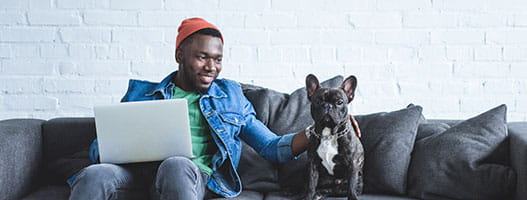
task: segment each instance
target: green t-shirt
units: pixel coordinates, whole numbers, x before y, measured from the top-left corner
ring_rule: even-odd
[[[203,171],[210,176],[212,173],[211,165],[212,161],[212,157],[217,150],[217,147],[211,135],[210,131],[209,126],[201,112],[199,104],[199,100],[201,95],[194,92],[188,92],[183,90],[178,87],[174,87],[173,99],[183,98],[187,100],[188,106],[189,118],[191,131],[192,149],[193,154],[197,157],[191,160]]]

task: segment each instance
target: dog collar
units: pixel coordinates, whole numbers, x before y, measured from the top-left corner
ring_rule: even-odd
[[[351,130],[352,125],[350,121],[351,120],[347,120],[340,126],[334,128],[341,129],[341,127],[345,127],[340,130],[336,133],[338,134],[325,135],[325,136],[320,133],[316,133],[315,129],[314,124],[306,128],[306,131],[305,131],[308,138],[312,135],[316,137],[318,139],[325,140],[335,138],[335,139],[339,138],[343,136]]]

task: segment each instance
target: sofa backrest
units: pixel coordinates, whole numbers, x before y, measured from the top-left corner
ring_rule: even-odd
[[[42,127],[43,147],[43,156],[45,176],[48,177],[43,177],[47,182],[56,183],[65,183],[60,178],[55,176],[54,169],[49,169],[48,164],[58,159],[83,150],[89,147],[94,138],[96,137],[95,124],[94,118],[55,118],[57,119],[52,119],[43,123]]]

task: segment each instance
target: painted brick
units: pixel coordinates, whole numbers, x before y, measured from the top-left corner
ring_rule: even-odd
[[[42,84],[44,92],[52,95],[57,93],[64,94],[82,94],[95,95],[95,81],[88,79],[65,79],[49,78],[44,80]]]
[[[432,44],[467,44],[471,45],[480,44],[484,44],[485,40],[484,39],[484,32],[467,30],[468,31],[462,30],[456,30],[454,31],[432,31],[431,34],[431,40]]]
[[[485,10],[488,8],[487,1],[483,2],[479,1],[480,2],[466,1],[460,1],[440,0],[434,0],[433,4],[435,5],[433,6],[441,10],[452,11],[472,11]]]
[[[362,11],[375,10],[376,8],[376,2],[374,1],[354,0],[336,0],[335,3],[335,10],[340,11],[351,11],[351,10],[355,11],[359,10]]]
[[[316,64],[319,63],[334,63],[336,60],[336,49],[330,46],[325,47],[327,46],[321,47],[317,46],[309,49],[310,56],[311,60],[311,62]]]
[[[510,67],[511,69],[511,76],[516,78],[523,79],[527,78],[527,63],[525,62],[521,63],[512,63]],[[525,90],[521,90],[521,92],[527,93],[527,91]],[[527,82],[524,82],[524,84],[527,84]],[[525,89],[524,87],[523,89]]]
[[[75,9],[83,9],[90,8],[88,9],[101,8],[109,8],[109,1],[111,0],[77,0],[73,1],[69,0],[56,0],[56,4],[58,8]]]
[[[163,78],[171,72],[175,70],[175,66],[165,61],[163,62],[147,61],[149,62],[139,61],[133,61],[131,64],[131,71],[132,73],[141,77],[146,76],[158,76]],[[152,80],[153,81],[160,81],[160,77]]]
[[[275,47],[260,47],[257,49],[258,57],[258,62],[277,62],[281,60],[281,51]]]
[[[79,75],[78,70],[78,64],[74,63],[74,62],[63,61],[58,64],[58,70],[59,74],[64,76],[73,75]]]
[[[488,31],[486,35],[487,43],[492,44],[515,44],[513,45],[523,44],[523,45],[527,44],[527,30],[520,29],[518,30],[496,30]]]
[[[503,51],[502,47],[498,47],[492,46],[490,47],[476,47],[474,52],[476,61],[498,61],[503,59]]]
[[[431,13],[414,12],[404,15],[402,21],[403,27],[414,28],[434,28],[432,29],[441,28],[454,28],[458,26],[459,17],[457,14],[447,13]]]
[[[229,44],[230,45],[255,45],[268,44],[269,42],[269,33],[268,33],[264,30],[241,29],[224,29],[223,28],[222,33],[224,36],[225,45]]]
[[[195,1],[85,0],[19,0],[2,2],[0,13],[0,97],[0,120],[15,116],[47,118],[62,116],[93,116],[93,105],[119,102],[127,87],[129,78],[158,81],[179,67],[174,58],[174,46],[177,28],[183,19],[190,17],[202,17],[219,27],[225,38],[223,69],[221,77],[255,84],[279,91],[293,91],[304,86],[305,76],[310,73],[316,74],[321,81],[336,75],[356,75],[359,80],[357,96],[352,107],[354,113],[366,113],[397,110],[411,103],[423,105],[427,118],[465,119],[502,103],[509,104],[509,120],[527,120],[527,107],[524,102],[527,97],[527,41],[526,36],[527,18],[523,10],[527,9],[527,0],[486,1],[416,0],[391,1],[387,0],[368,1],[358,0],[303,1],[299,0],[286,1],[276,0],[252,1],[235,0],[223,1],[215,0],[204,2]]]
[[[444,63],[426,63],[412,64],[408,63],[400,64],[395,65],[394,72],[396,74],[397,78],[403,81],[406,80],[411,80],[413,81],[418,80],[422,81],[423,80],[429,80],[428,84],[434,81],[445,80],[445,82],[452,77],[452,65],[446,62]],[[437,88],[437,90],[441,90],[443,88]]]
[[[432,4],[431,1],[413,0],[402,0],[398,1],[384,0],[377,0],[377,6],[379,9],[383,9],[408,10],[417,10],[428,9],[432,8]]]
[[[2,66],[3,70],[2,74],[5,75],[51,75],[55,74],[55,68],[54,63],[47,61],[40,60],[36,60],[32,59],[33,60],[4,60]]]
[[[129,26],[136,25],[137,23],[137,12],[119,11],[95,11],[89,10],[91,11],[86,11],[84,14],[84,22],[89,25],[108,25]],[[159,20],[163,18],[158,19]]]
[[[309,12],[305,12],[297,15],[298,22],[298,26],[302,28],[340,28],[338,29],[350,27],[352,26],[348,20],[348,16],[343,13],[339,13],[327,12],[319,13],[315,15]],[[295,25],[295,23],[290,23],[290,25],[284,24],[284,27],[290,27]],[[275,19],[272,21],[282,21],[282,19]],[[294,16],[289,18],[294,20]],[[284,19],[283,21],[287,23]]]
[[[147,55],[147,50],[148,50],[146,46],[133,45],[129,45],[127,44],[125,45],[120,45],[121,50],[122,48],[123,57],[127,60],[145,60]]]
[[[45,44],[40,46],[41,57],[46,58],[60,58],[69,57],[69,54],[68,45],[56,44]]]
[[[430,39],[429,33],[425,31],[409,31],[403,30],[405,31],[380,31],[376,33],[375,34],[375,41],[379,44],[429,44]]]
[[[384,63],[388,61],[388,48],[381,46],[377,46],[379,47],[363,47],[362,50],[362,60],[365,62],[373,63],[377,62],[381,62]]]
[[[260,28],[264,26],[266,27],[270,27],[283,28],[293,27],[297,25],[297,18],[294,14],[290,13],[265,14],[260,13],[256,13],[254,14],[248,14],[245,18],[245,27],[250,28]],[[300,16],[298,20],[300,21],[300,17],[301,18],[305,16]]]
[[[424,47],[420,47],[418,50],[419,59],[422,61],[445,61],[447,60],[446,51],[446,47],[442,46],[422,46]]]
[[[249,63],[253,63],[257,61],[257,52],[256,48],[251,47],[247,46],[238,46],[234,47],[230,47],[229,49],[230,53],[230,57],[229,61],[236,62]]]
[[[374,37],[375,35],[373,31],[353,30],[343,30],[337,29],[339,30],[323,30],[320,35],[321,44],[326,45],[331,45],[340,46],[343,44],[347,44],[343,46],[357,45],[362,44],[372,44],[374,41]]]
[[[143,10],[158,9],[162,9],[163,5],[163,1],[161,0],[151,0],[147,1],[139,0],[110,0],[110,8],[118,10],[123,9],[132,9]]]
[[[271,43],[271,44],[278,45],[284,45],[290,44],[288,45],[294,44],[298,45],[307,44],[318,44],[317,40],[318,41],[320,37],[318,31],[310,30],[283,30],[285,31],[280,31],[272,32],[270,33]]]
[[[478,63],[462,63],[454,65],[454,74],[456,77],[467,78],[490,78],[505,77],[510,74],[509,65],[501,63],[489,63],[482,62]]]
[[[99,76],[103,75],[108,76],[125,76],[129,75],[130,69],[130,61],[117,61],[107,60],[103,61],[100,61],[91,61],[87,62],[79,63],[78,67],[78,71],[79,75],[84,76]]]
[[[507,14],[501,13],[482,13],[484,14],[479,13],[473,14],[475,13],[470,13],[466,14],[463,14],[460,18],[460,26],[463,26],[473,28],[481,28],[500,27],[504,27],[506,26],[508,21],[509,21],[509,17]]]
[[[402,47],[398,47],[394,48],[390,48],[388,51],[388,59],[392,61],[408,61],[415,60],[415,59],[417,56],[417,52],[414,48]]]
[[[0,87],[0,94],[12,95],[17,94],[15,95],[26,94],[24,95],[33,94],[31,95],[38,94],[42,94],[42,78],[32,78],[16,76],[10,76],[6,77],[2,76],[1,78],[0,76],[0,83],[10,83],[8,84],[2,84],[2,87]]]
[[[11,45],[11,55],[15,58],[36,58],[40,56],[39,45],[37,44],[31,44],[17,43]]]
[[[298,47],[289,47],[285,48],[281,49],[283,55],[282,60],[289,63],[302,64],[310,63],[309,53],[309,49],[308,48]]]
[[[177,10],[186,11],[198,9],[201,11],[214,11],[218,9],[219,7],[219,0],[212,0],[208,1],[188,1],[184,3],[183,3],[179,1],[165,1],[165,8],[171,10]]]
[[[19,25],[26,24],[25,14],[18,12],[7,11],[9,12],[0,12],[0,25]]]
[[[25,9],[29,8],[29,1],[27,0],[18,0],[16,1],[3,1],[2,4],[2,8],[5,9]]]
[[[167,26],[178,27],[181,23],[182,20],[185,19],[184,14],[179,13],[175,12],[170,12],[148,11],[143,11],[138,14],[138,23],[143,26]]]
[[[112,79],[108,80],[95,80],[95,91],[97,94],[106,95],[116,95],[120,97],[125,95],[123,94],[125,94],[128,87],[129,79]],[[152,81],[156,81],[158,80],[154,80]]]
[[[225,10],[242,11],[261,10],[267,8],[269,8],[270,4],[269,0],[254,1],[238,0],[221,0],[220,2],[219,0],[219,5],[220,9]]]
[[[338,48],[337,51],[337,59],[338,61],[349,62],[357,62],[362,60],[362,50],[359,48]]]
[[[6,42],[52,42],[56,40],[57,36],[55,28],[50,28],[28,27],[22,28],[18,27],[16,28],[4,28],[0,29],[0,40]]]
[[[12,51],[10,45],[4,44],[0,44],[0,58],[7,58],[11,57],[11,53]]]
[[[58,99],[53,97],[36,95],[27,96],[11,95],[5,98],[10,100],[4,102],[4,106],[7,110],[30,111],[53,111],[57,109],[57,105]]]
[[[86,59],[90,59],[95,57],[95,48],[93,45],[89,44],[71,44],[70,43],[69,48],[70,57],[74,59],[80,59],[78,58]]]
[[[458,61],[463,61],[474,60],[474,51],[471,47],[467,46],[447,46],[446,51],[447,57],[449,60]]]
[[[58,31],[61,36],[63,42],[69,42],[73,43],[78,42],[101,43],[105,43],[110,41],[111,32],[109,29],[101,28],[62,28]]]
[[[147,59],[167,61],[173,61],[175,64],[175,45],[171,44],[166,44],[162,45],[149,45],[148,48],[147,55]]]
[[[504,47],[503,53],[504,55],[504,59],[507,61],[526,61],[527,59],[527,47]]]
[[[125,42],[142,43],[159,42],[163,42],[164,40],[164,33],[162,30],[158,29],[139,29],[133,28],[135,29],[123,28],[124,29],[119,28],[121,29],[116,29],[112,31],[112,41],[115,42]]]
[[[400,13],[396,12],[385,12],[381,13],[356,13],[350,14],[349,18],[349,22],[352,27],[361,28],[380,28],[378,27],[387,28],[397,28],[401,27],[402,23],[402,17]],[[315,18],[319,17],[318,16],[310,14]]]
[[[29,0],[29,9],[32,10],[39,10],[52,9],[54,7],[53,4],[53,0]]]
[[[513,26],[518,27],[526,27],[527,25],[527,14],[515,14],[513,17],[512,24]]]
[[[79,25],[81,22],[81,18],[78,12],[74,11],[51,11],[53,12],[45,11],[47,12],[39,11],[33,11],[28,13],[28,18],[29,24],[34,25]]]

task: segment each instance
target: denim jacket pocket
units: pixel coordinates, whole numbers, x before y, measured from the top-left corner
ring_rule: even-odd
[[[235,135],[238,135],[240,131],[240,127],[244,125],[242,117],[243,116],[235,112],[223,112],[219,114],[220,117],[224,123],[226,128],[232,133],[235,133]]]

